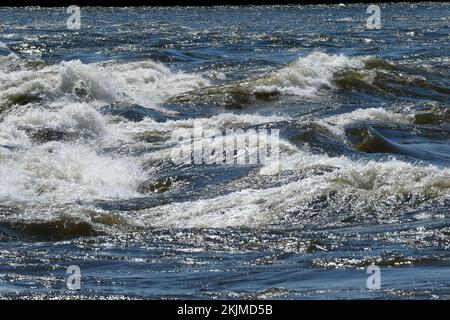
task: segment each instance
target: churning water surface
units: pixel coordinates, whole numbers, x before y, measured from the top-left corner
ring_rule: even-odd
[[[450,298],[450,112],[449,3],[417,4],[381,4],[381,30],[366,29],[366,5],[172,8],[81,8],[81,30],[68,30],[66,8],[0,8],[0,297],[5,298],[383,298]],[[247,165],[174,164],[171,152],[178,146],[171,134],[177,130],[191,131],[198,123],[207,132],[230,129],[280,129],[280,158],[276,166],[270,162]],[[73,293],[66,288],[66,268],[72,264],[81,267],[82,289]],[[368,290],[366,268],[373,263],[381,268],[381,289]]]

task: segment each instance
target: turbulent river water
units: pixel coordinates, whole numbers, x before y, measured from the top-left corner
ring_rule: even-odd
[[[381,30],[367,30],[367,5],[173,8],[81,8],[81,30],[68,30],[66,8],[0,8],[0,298],[359,298],[450,298],[450,57],[450,3],[381,4]],[[250,165],[174,164],[171,151],[180,143],[171,134],[177,130],[191,131],[197,123],[205,130],[248,129],[279,129],[280,149],[278,165],[269,162]],[[66,268],[76,264],[81,270],[81,291],[68,291]],[[381,289],[368,290],[366,268],[373,263],[381,268]]]

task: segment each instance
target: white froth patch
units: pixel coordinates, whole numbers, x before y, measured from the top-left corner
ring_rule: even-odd
[[[333,169],[320,175],[307,175],[304,179],[278,187],[259,190],[248,189],[217,197],[190,202],[169,204],[154,208],[138,211],[137,221],[142,225],[161,227],[195,228],[260,227],[274,222],[291,212],[308,213],[309,207],[309,202],[320,197],[327,197],[330,193],[335,192],[342,196],[352,196],[352,205],[357,213],[363,214],[369,210],[375,209],[382,203],[390,202],[393,206],[404,195],[410,194],[420,197],[437,198],[450,195],[450,170],[438,168],[434,166],[419,166],[397,160],[382,162],[371,161],[367,162],[354,162],[344,157],[338,158],[333,158],[321,155],[310,155],[299,153],[283,160],[280,167],[284,170],[298,170],[306,172],[323,166]],[[386,215],[391,214],[383,206],[379,214]]]
[[[290,117],[279,115],[274,115],[266,116],[255,114],[239,114],[225,113],[206,118],[193,118],[182,120],[171,120],[164,122],[157,122],[152,119],[147,118],[137,123],[125,122],[121,122],[111,126],[111,130],[121,135],[129,135],[134,136],[148,132],[152,134],[156,133],[164,135],[168,139],[165,143],[166,147],[155,152],[151,152],[141,157],[139,161],[171,160],[174,153],[179,155],[183,148],[177,139],[171,139],[172,134],[176,132],[176,137],[181,135],[187,138],[192,135],[194,127],[201,127],[203,135],[202,144],[211,147],[218,147],[225,144],[225,140],[224,136],[227,129],[231,129],[236,130],[246,126],[274,123],[291,119]],[[256,131],[250,134],[244,130],[244,135],[237,134],[238,137],[241,136],[245,138],[241,139],[237,138],[237,140],[245,144],[236,146],[238,150],[243,150],[247,148],[245,137],[248,137],[250,141],[255,141],[258,136]],[[281,152],[294,152],[298,149],[287,141],[280,138],[279,145]]]
[[[46,108],[33,107],[25,108],[17,108],[8,113],[0,124],[0,145],[15,146],[22,148],[29,148],[33,146],[33,142],[27,135],[24,129],[50,129],[66,133],[71,133],[75,134],[75,139],[81,138],[86,144],[101,146],[111,146],[126,141],[132,141],[132,136],[126,132],[115,130],[115,127],[108,123],[108,118],[99,113],[93,106],[87,103],[68,103],[66,104],[62,102],[62,106],[60,103],[52,103]]]
[[[80,98],[83,98],[89,100],[95,99],[105,103],[114,101],[119,99],[122,91],[116,91],[114,85],[111,81],[110,75],[98,65],[93,64],[89,65],[85,64],[78,60],[73,60],[75,61],[63,62],[58,67],[58,75],[60,83],[59,88],[63,93],[72,94]]]
[[[13,147],[22,147],[26,146],[30,144],[29,138],[23,130],[19,130],[15,124],[10,122],[0,122],[0,145],[8,146]]]
[[[145,175],[133,157],[126,158],[95,152],[101,146],[108,146],[133,140],[129,132],[117,130],[116,126],[108,122],[112,117],[104,116],[97,111],[98,108],[116,101],[135,103],[152,108],[174,95],[209,85],[209,81],[197,75],[191,75],[180,72],[174,72],[162,65],[152,61],[124,63],[110,62],[105,63],[85,64],[78,60],[70,61],[48,66],[42,66],[38,69],[24,67],[25,61],[14,56],[0,57],[0,110],[4,112],[0,124],[0,199],[5,201],[12,200],[69,202],[80,199],[113,199],[139,196],[137,188],[140,183],[145,180]],[[75,143],[49,142],[39,146],[29,138],[25,131],[25,129],[53,129],[65,132],[81,134],[88,138],[79,140]],[[44,100],[45,109],[39,102]]]
[[[91,199],[110,199],[132,197],[138,196],[137,188],[139,184],[145,180],[145,175],[140,168],[132,159],[122,158],[104,154],[99,154],[87,146],[66,144],[52,142],[10,155],[7,159],[3,159],[0,163],[0,189],[0,199],[5,200],[32,200],[37,201],[42,200],[67,201]]]
[[[410,114],[394,112],[383,108],[367,108],[365,109],[358,109],[351,112],[328,117],[316,121],[318,124],[326,128],[338,139],[345,141],[346,139],[344,128],[347,125],[364,121],[396,122],[403,123],[410,123],[414,120],[414,116]]]
[[[209,81],[198,75],[187,74],[182,72],[174,72],[161,64],[151,61],[120,63],[113,62],[85,64],[78,60],[73,60],[54,65],[48,66],[38,70],[30,70],[22,68],[18,71],[0,70],[0,105],[9,106],[29,100],[38,99],[61,99],[76,101],[88,101],[99,106],[119,100],[156,108],[158,104],[178,94],[210,85]]]
[[[250,151],[259,152],[264,153],[266,149],[263,147],[275,142],[278,147],[280,154],[291,154],[298,149],[288,141],[280,138],[270,138],[265,134],[261,134],[255,130],[249,131],[236,131],[232,133],[235,140],[234,150],[239,154],[244,155]],[[197,140],[196,143],[201,144],[204,149],[202,156],[202,162],[211,164],[222,165],[226,160],[221,152],[212,154],[210,150],[222,150],[224,145],[229,144],[226,136],[221,132],[215,129],[209,129],[204,132],[203,138]],[[178,156],[186,151],[185,146],[179,143],[175,140],[173,145],[169,149],[165,149],[149,154],[144,158],[147,160],[166,160],[170,159],[176,163],[179,162]],[[236,163],[243,163],[250,164],[243,158],[239,159],[235,156]],[[267,157],[263,160],[253,160],[253,165],[258,164],[262,161],[267,161]],[[184,133],[183,136],[189,136],[190,131],[184,132],[182,131],[178,133]],[[190,140],[187,140],[187,145],[190,146]],[[191,164],[190,159],[187,164]],[[188,148],[188,152],[192,150]]]
[[[19,110],[15,113],[8,114],[4,122],[0,124],[0,126],[11,123],[18,127],[41,128],[50,128],[64,131],[85,133],[94,136],[100,136],[106,132],[106,119],[91,106],[86,103],[71,103],[61,107],[49,109],[27,109],[22,112]]]
[[[312,178],[322,180],[330,186],[343,189],[349,188],[352,193],[358,190],[371,191],[365,196],[369,201],[374,200],[373,197],[381,196],[378,200],[383,196],[393,196],[408,192],[420,191],[419,194],[427,194],[432,191],[440,191],[450,189],[450,169],[442,168],[432,165],[418,165],[395,159],[382,162],[376,161],[353,161],[343,156],[339,157],[331,157],[324,155],[314,155],[301,151],[295,154],[279,160],[279,171],[297,171],[306,173],[314,169],[323,168],[329,169],[324,175]],[[270,163],[261,168],[260,174],[270,174],[271,165]]]
[[[255,114],[242,114],[224,113],[207,118],[192,118],[180,120],[170,120],[163,122],[158,122],[150,118],[146,118],[138,123],[122,122],[115,125],[115,129],[121,131],[135,134],[150,131],[155,132],[166,133],[181,129],[192,129],[196,125],[201,125],[204,130],[213,129],[224,130],[230,128],[240,128],[246,125],[256,125],[268,123],[272,123],[291,119],[290,117],[281,115],[272,115],[266,116]]]
[[[0,201],[19,200],[23,200],[33,198],[34,194],[31,190],[30,191],[27,187],[31,182],[29,178],[24,170],[18,170],[12,169],[10,165],[2,160],[2,156],[0,156]],[[2,150],[0,147],[0,151]]]
[[[209,81],[198,75],[188,74],[181,72],[173,72],[163,65],[150,61],[137,62],[121,64],[112,64],[101,67],[108,76],[111,80],[116,91],[121,92],[133,102],[145,106],[153,106],[179,94],[211,85]]]
[[[379,121],[409,123],[414,120],[412,115],[406,114],[398,113],[381,108],[368,108],[364,109],[358,109],[351,112],[329,117],[324,119],[326,121],[335,125],[343,126],[352,123],[363,121],[372,120]]]
[[[269,212],[261,212],[261,207],[265,201],[260,199],[261,193],[254,190],[245,190],[220,197],[204,200],[198,200],[194,202],[175,203],[143,211],[139,211],[139,215],[135,218],[137,222],[144,226],[165,227],[192,228],[220,228],[234,226],[256,226],[269,222],[274,215]]]
[[[294,87],[292,86],[284,87],[277,85],[258,85],[260,86],[255,86],[254,91],[256,93],[276,93],[286,95],[302,96],[307,97],[312,97],[316,95],[318,88],[316,87]]]
[[[255,86],[255,92],[276,92],[284,94],[307,96],[315,95],[319,89],[324,88],[328,89],[332,87],[332,80],[335,73],[345,68],[353,68],[362,69],[364,66],[364,58],[360,57],[350,58],[343,55],[331,55],[321,52],[315,52],[303,57],[299,58],[285,67],[272,73],[268,77],[263,79],[259,84]]]

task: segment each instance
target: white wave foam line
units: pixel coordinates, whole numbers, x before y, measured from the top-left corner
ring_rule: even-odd
[[[187,138],[192,136],[194,127],[202,128],[203,139],[200,139],[204,146],[215,147],[217,148],[225,143],[225,135],[228,129],[236,130],[248,125],[268,124],[281,121],[289,120],[290,118],[286,116],[276,115],[265,116],[254,114],[235,114],[227,113],[218,115],[208,118],[193,118],[182,120],[172,120],[164,122],[157,122],[148,118],[138,123],[122,122],[111,126],[113,130],[121,135],[131,134],[133,136],[147,132],[151,134],[157,133],[165,135],[168,140],[164,144],[168,147],[154,152],[148,153],[141,157],[140,161],[172,160],[173,154],[180,154],[184,147],[178,142],[177,137],[182,136]],[[246,141],[258,141],[258,132],[248,132],[244,130],[243,134],[236,131],[237,139],[237,150],[243,150],[247,148]],[[278,139],[281,152],[293,153],[298,149],[295,146],[283,139]],[[270,135],[270,129],[266,132]],[[239,145],[239,143],[244,143],[244,145]]]
[[[56,142],[52,142],[33,148],[13,153],[3,152],[4,157],[0,156],[0,201],[19,200],[33,201],[48,200],[65,202],[81,199],[110,199],[132,197],[138,197],[137,186],[147,178],[140,168],[132,159],[117,157],[105,154],[99,154],[87,146],[72,144],[64,144]]]
[[[20,210],[4,213],[6,212],[0,213],[0,218],[2,222],[9,221],[15,223],[28,223],[33,224],[38,223],[59,221],[71,223],[71,221],[78,222],[84,222],[94,226],[94,229],[112,232],[118,230],[113,228],[118,225],[136,225],[133,220],[123,217],[119,220],[112,219],[111,223],[102,219],[104,217],[117,216],[105,210],[99,209],[93,206],[84,204],[71,203],[45,202],[31,202],[24,205],[20,206]]]
[[[433,166],[417,166],[396,160],[385,162],[354,162],[345,158],[330,158],[322,156],[310,156],[300,153],[286,159],[285,165],[302,170],[317,167],[320,163],[320,157],[324,157],[321,162],[336,169],[321,175],[309,175],[302,180],[274,188],[259,190],[248,189],[209,199],[204,199],[193,202],[175,203],[137,212],[136,221],[144,226],[193,228],[259,227],[276,221],[289,213],[308,214],[310,202],[320,198],[327,197],[333,192],[339,195],[336,199],[348,199],[351,203],[345,202],[347,208],[350,204],[356,214],[364,214],[369,210],[378,210],[380,215],[387,216],[394,213],[389,210],[402,201],[402,196],[409,194],[419,197],[428,197],[436,198],[449,195],[450,183],[450,170],[446,169],[442,170]]]
[[[91,106],[86,103],[71,103],[58,108],[35,109],[25,108],[21,108],[9,113],[0,124],[0,144],[9,145],[25,145],[29,144],[28,137],[21,131],[17,128],[44,128],[53,129],[65,132],[71,132],[87,134],[92,137],[98,137],[107,134],[107,130],[106,119]]]
[[[27,108],[22,107],[14,109],[6,115],[0,125],[0,145],[22,148],[29,148],[33,147],[33,142],[23,129],[50,129],[65,133],[74,134],[74,138],[87,144],[100,148],[114,146],[133,141],[134,136],[125,131],[120,131],[111,123],[109,118],[102,115],[89,103],[68,103],[60,102],[63,104],[56,103],[52,103],[46,108],[33,107]]]
[[[343,55],[331,55],[321,52],[315,52],[303,57],[299,58],[285,67],[272,73],[267,77],[261,80],[254,88],[255,92],[278,92],[284,94],[306,96],[315,95],[320,88],[332,88],[331,82],[335,73],[345,68],[353,68],[362,69],[364,66],[364,61],[368,57],[360,57],[350,58]]]
[[[30,145],[30,141],[28,137],[24,131],[19,129],[16,125],[12,123],[2,122],[0,125],[0,146],[2,145],[12,147],[22,147]]]
[[[204,151],[202,163],[213,163],[220,166],[225,160],[222,154],[209,154],[214,150],[222,150],[224,145],[229,143],[225,135],[221,135],[217,130],[212,129],[204,131],[204,138],[196,140],[196,144],[200,144],[206,149],[208,150]],[[181,161],[179,157],[187,152],[191,153],[195,151],[190,148],[190,140],[188,139],[186,145],[183,145],[177,141],[171,141],[167,144],[167,148],[161,149],[155,152],[150,152],[139,158],[140,163],[145,163],[149,161],[173,161],[175,164]],[[267,136],[259,136],[257,131],[252,131],[254,132],[235,133],[234,136],[236,143],[234,151],[246,153],[249,149],[256,150],[262,146],[268,145]],[[297,148],[289,142],[281,138],[277,141],[278,143],[280,156],[287,154],[291,154],[297,151]],[[186,165],[192,165],[191,161],[187,160]],[[157,171],[158,167],[154,167],[153,170]],[[263,148],[261,152],[265,152]],[[270,142],[273,143],[275,139]]]
[[[152,61],[133,62],[119,64],[115,62],[111,62],[100,64],[83,64],[80,60],[76,60],[45,67],[39,70],[28,70],[22,68],[18,71],[0,70],[0,105],[9,106],[24,100],[45,99],[52,101],[60,97],[71,98],[75,101],[87,101],[96,102],[99,106],[119,100],[132,102],[148,107],[154,107],[158,104],[175,95],[202,87],[210,85],[209,81],[197,75],[191,75],[180,72],[173,72],[165,66]]]
[[[120,64],[108,64],[101,68],[104,72],[110,76],[116,90],[119,92],[123,90],[124,94],[128,97],[135,103],[145,106],[153,106],[166,100],[173,96],[189,91],[210,85],[210,82],[198,75],[187,74],[182,72],[174,72],[162,65],[152,61],[137,62]]]
[[[364,109],[358,109],[348,113],[341,114],[329,117],[324,120],[335,125],[343,126],[348,124],[357,122],[370,120],[392,122],[411,123],[414,119],[411,115],[399,113],[387,110],[383,108],[368,108]]]
[[[341,140],[346,140],[344,129],[345,126],[354,123],[365,121],[395,122],[404,123],[410,123],[414,120],[414,116],[410,114],[405,114],[392,111],[381,108],[367,108],[365,109],[358,109],[351,112],[328,117],[323,119],[317,120],[315,122],[322,126],[326,127],[335,137]]]
[[[14,66],[15,66],[21,61],[19,56],[13,52],[11,52],[7,55],[4,55],[0,56],[0,70],[4,71],[8,69],[9,67]],[[9,48],[7,47],[2,47],[5,49],[9,50]],[[2,48],[1,45],[0,48]]]
[[[255,114],[243,114],[224,113],[207,118],[193,118],[178,120],[170,120],[163,122],[158,122],[150,118],[146,118],[138,123],[128,122],[121,122],[115,125],[115,130],[136,134],[149,131],[152,132],[169,133],[175,130],[184,129],[192,129],[195,125],[199,125],[204,129],[216,129],[223,130],[231,128],[241,128],[246,125],[256,125],[290,120],[290,117],[282,115],[270,115],[266,116]]]

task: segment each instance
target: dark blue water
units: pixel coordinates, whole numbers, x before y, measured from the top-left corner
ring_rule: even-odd
[[[366,29],[367,5],[173,8],[81,8],[81,29],[68,30],[66,8],[0,8],[0,298],[177,298],[338,299],[361,298],[394,299],[448,299],[450,294],[450,112],[449,3],[381,4],[381,29]],[[273,162],[241,165],[173,163],[172,151],[181,146],[172,136],[175,131],[189,134],[198,123],[205,131],[204,144],[212,145],[207,135],[229,129],[279,129],[281,142],[278,167]],[[73,292],[67,288],[67,266],[76,265],[81,269],[81,289]],[[378,291],[367,288],[367,267],[373,264],[380,268],[381,282]],[[237,142],[236,149],[245,150],[247,145]]]

